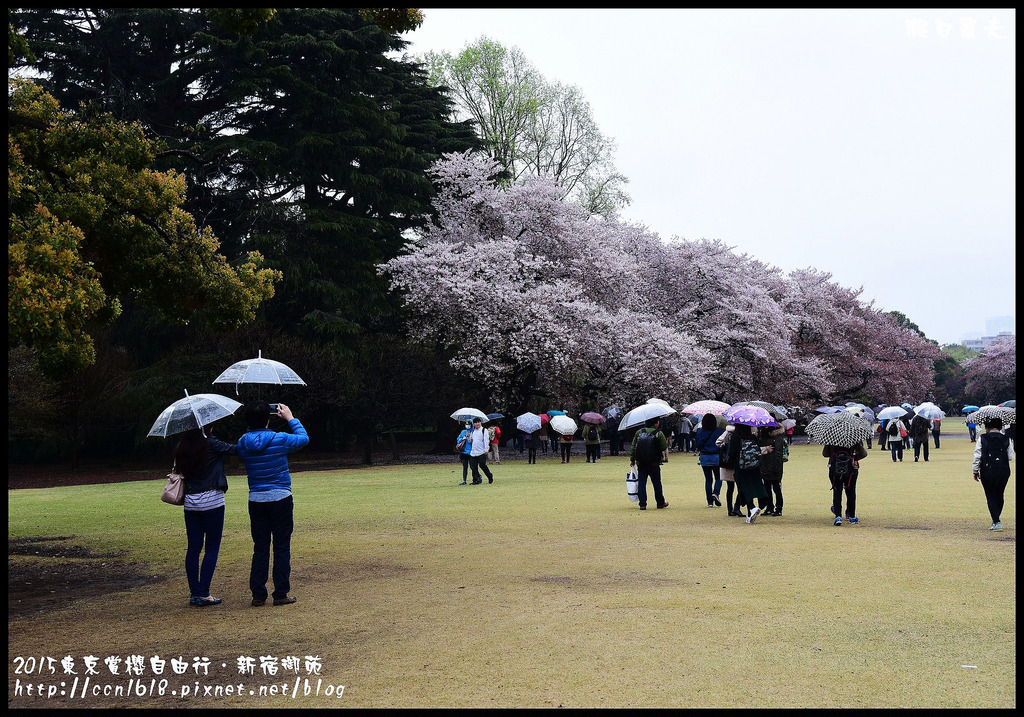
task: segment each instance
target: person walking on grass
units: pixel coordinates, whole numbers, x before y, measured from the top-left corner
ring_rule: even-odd
[[[309,444],[309,438],[303,426],[286,404],[279,404],[275,415],[288,422],[290,433],[269,430],[271,409],[265,401],[259,400],[246,406],[245,419],[249,430],[238,440],[238,453],[245,466],[249,488],[248,508],[254,547],[250,575],[251,604],[255,607],[264,605],[268,596],[266,585],[270,571],[271,546],[273,550],[273,606],[295,604],[296,598],[288,595],[290,588],[290,541],[294,526],[291,481],[287,455]]]
[[[703,472],[707,504],[709,508],[721,506],[720,494],[722,485],[720,462],[720,449],[716,441],[724,432],[717,424],[714,414],[705,413],[701,421],[701,427],[697,430],[695,440],[698,456],[698,462]],[[730,515],[732,514],[731,503],[732,484],[730,484]],[[681,423],[689,424],[688,420],[684,418]]]
[[[1009,463],[1014,455],[1010,439],[1001,431],[1003,423],[1000,417],[992,417],[985,420],[984,426],[986,430],[978,438],[975,448],[972,469],[974,480],[982,484],[992,522],[989,531],[1002,531],[1001,514],[1004,503],[1004,494],[1011,472]]]
[[[472,423],[467,422],[464,428],[457,438],[457,444],[462,446],[459,456],[462,464],[462,481],[459,485],[467,485],[467,480],[469,469],[471,445],[469,438],[472,428]]]
[[[572,433],[561,435],[559,441],[562,463],[566,464],[570,462],[572,446],[574,438],[574,434]]]
[[[831,511],[834,517],[833,522],[834,526],[842,526],[844,516],[852,524],[859,523],[859,518],[856,513],[856,485],[859,474],[859,461],[867,457],[868,453],[862,442],[858,442],[854,447],[848,447],[827,445],[823,447],[822,456],[828,458],[829,479],[833,492]],[[842,502],[844,491],[847,499],[846,509],[844,514]]]
[[[212,433],[206,437],[201,429],[197,428],[184,433],[176,447],[174,455],[175,470],[184,477],[184,519],[187,541],[185,560],[186,575],[190,591],[190,605],[200,607],[220,604],[222,599],[210,595],[210,587],[218,559],[223,532],[225,509],[225,494],[228,488],[223,459],[225,455],[238,455],[238,446],[219,441]]]
[[[489,440],[489,448],[490,456],[494,463],[500,465],[500,461],[499,446],[501,433],[500,428],[496,423],[494,426],[488,428]]]
[[[534,432],[525,434],[524,440],[527,450],[528,460],[528,464],[536,464],[537,450],[537,445],[541,440],[539,432]]]
[[[760,471],[760,465],[763,454],[769,449],[762,449],[753,433],[751,426],[743,424],[736,424],[729,449],[729,461],[735,466],[734,475],[738,490],[742,493],[747,509],[746,523],[752,524],[763,511],[767,495]],[[756,498],[760,504],[757,508],[753,502]]]
[[[764,516],[781,516],[783,507],[783,497],[781,485],[785,460],[787,460],[788,448],[784,429],[767,426],[759,428],[758,439],[763,451],[766,446],[769,450],[761,456],[761,476],[767,494]]]
[[[723,482],[726,486],[726,505],[729,517],[746,517],[741,510],[742,494],[737,488],[735,480],[735,465],[731,460],[731,444],[734,438],[735,425],[729,424],[722,432],[715,441],[720,450],[719,462],[720,474]],[[735,504],[733,499],[735,491]]]
[[[941,419],[936,419],[932,421],[931,429],[931,433],[934,441],[934,448],[939,449],[940,445]]]
[[[584,439],[586,458],[587,463],[596,463],[599,457],[599,451],[601,438],[600,433],[600,429],[596,424],[584,423],[582,429],[582,434]]]
[[[918,462],[923,447],[924,462],[928,462],[929,452],[929,443],[930,421],[919,415],[915,415],[911,421],[909,430],[912,441],[914,453],[914,462]]]
[[[493,483],[493,476],[487,465],[487,457],[490,445],[490,437],[487,430],[483,427],[481,418],[475,416],[469,440],[471,444],[470,457],[470,466],[472,473],[472,485],[482,484],[481,470],[488,478],[488,483]]]
[[[908,433],[906,424],[900,418],[893,418],[888,421],[886,429],[886,436],[891,452],[892,462],[903,461],[904,437]]]
[[[664,497],[661,473],[661,463],[668,445],[667,437],[659,430],[660,418],[651,418],[646,421],[643,429],[636,431],[632,442],[630,454],[630,466],[637,466],[639,510],[646,510],[647,502],[647,480],[650,479],[655,496],[657,509],[666,508],[670,505]]]

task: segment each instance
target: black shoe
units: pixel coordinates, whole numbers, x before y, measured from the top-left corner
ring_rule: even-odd
[[[290,596],[286,596],[288,597],[273,600],[273,606],[279,606],[293,604],[297,602],[297,598]]]
[[[266,598],[261,599],[253,598],[251,602],[251,606],[256,607],[264,606],[266,602]]]
[[[716,494],[712,494],[712,499],[715,505],[719,507],[721,507],[722,504],[720,499],[718,495]]]
[[[483,483],[482,482],[482,480],[473,480],[471,483],[471,485],[475,485]]]
[[[489,477],[488,479],[488,483],[491,484],[493,483],[493,477]]]

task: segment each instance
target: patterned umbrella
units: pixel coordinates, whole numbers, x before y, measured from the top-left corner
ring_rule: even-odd
[[[724,402],[715,400],[702,400],[688,405],[683,411],[683,413],[692,414],[698,414],[711,413],[715,415],[721,415],[732,406]]]
[[[564,415],[556,415],[551,417],[550,424],[551,428],[562,435],[570,435],[576,432],[578,427],[575,421],[568,416],[563,414]]]
[[[993,405],[987,405],[968,415],[965,419],[965,423],[970,422],[979,425],[983,425],[986,419],[993,417],[998,417],[1003,420],[1003,425],[1015,424],[1015,408],[1005,407]]]
[[[722,415],[729,423],[752,426],[752,427],[771,426],[778,426],[779,424],[771,414],[765,409],[757,406],[747,405],[739,405],[727,409]]]
[[[582,422],[594,424],[598,425],[602,425],[606,423],[606,418],[598,412],[586,412],[582,414],[580,418]]]
[[[834,413],[818,415],[806,427],[806,432],[810,439],[819,444],[850,448],[862,441],[866,441],[872,434],[870,426],[865,420],[847,411],[842,411]]]
[[[744,401],[734,404],[734,407],[742,405],[760,407],[766,411],[778,422],[787,418],[787,413],[783,408],[764,401],[754,400],[756,401]]]
[[[525,433],[532,433],[540,429],[542,424],[541,417],[538,415],[531,412],[526,412],[516,418],[517,428]]]

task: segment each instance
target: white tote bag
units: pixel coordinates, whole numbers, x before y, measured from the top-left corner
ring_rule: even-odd
[[[626,475],[626,479],[627,495],[630,501],[634,502],[638,502],[638,485],[639,485],[637,469],[634,464]]]

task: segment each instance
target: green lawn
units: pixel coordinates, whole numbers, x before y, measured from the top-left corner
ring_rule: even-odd
[[[74,542],[100,552],[119,551],[167,580],[99,598],[78,600],[57,611],[9,621],[9,702],[10,706],[355,707],[818,707],[1015,707],[1015,485],[1007,487],[1003,533],[991,533],[983,492],[970,476],[971,448],[962,422],[948,419],[941,446],[928,463],[894,463],[876,447],[862,464],[858,500],[859,525],[831,526],[830,493],[820,446],[794,446],[784,479],[785,517],[763,517],[752,525],[705,506],[702,476],[694,458],[673,453],[664,471],[668,509],[640,511],[624,495],[628,458],[607,456],[598,463],[504,460],[492,485],[462,486],[458,463],[302,473],[294,476],[296,531],[292,542],[294,607],[249,607],[248,566],[251,550],[243,480],[235,478],[228,494],[227,528],[213,591],[225,604],[210,608],[189,608],[183,570],[184,532],[180,509],[159,503],[160,481],[9,492],[9,538],[75,535]],[[16,656],[76,657],[119,655],[210,657],[208,677],[166,675],[173,697],[32,698],[14,693]],[[260,685],[295,683],[296,672],[239,676],[238,657],[320,657],[322,686],[345,684],[343,696],[249,696]],[[180,685],[244,684],[242,696],[180,698]],[[112,677],[101,661],[97,682],[126,682],[127,676]]]

